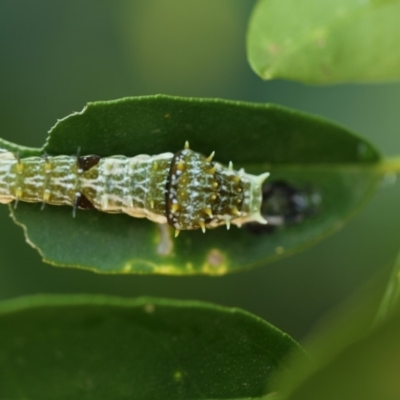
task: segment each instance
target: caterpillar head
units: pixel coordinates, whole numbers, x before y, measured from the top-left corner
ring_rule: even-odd
[[[244,223],[255,221],[261,223],[266,223],[260,213],[262,198],[262,184],[269,174],[268,173],[257,176],[246,173],[242,170],[234,171],[231,163],[228,167],[212,162],[214,153],[207,157],[193,151],[186,147],[175,154],[170,168],[169,179],[166,197],[168,223],[178,231],[185,229],[200,229],[204,232],[207,227],[214,227],[225,224],[229,227],[231,223],[240,226]]]

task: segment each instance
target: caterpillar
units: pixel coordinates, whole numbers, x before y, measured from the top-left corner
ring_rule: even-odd
[[[225,224],[229,230],[231,223],[240,226],[249,222],[268,223],[260,214],[262,199],[262,184],[270,173],[265,173],[258,176],[246,173],[243,169],[235,171],[231,162],[228,167],[212,161],[214,152],[208,157],[191,150],[187,141],[184,148],[174,154],[169,152],[156,155],[138,155],[134,157],[117,156],[101,157],[96,155],[76,156],[64,155],[20,158],[17,154],[0,149],[0,203],[9,203],[13,201],[40,202],[44,204],[72,206],[74,215],[76,209],[95,209],[108,213],[124,213],[137,218],[146,218],[160,224],[167,223],[175,228],[175,237],[182,230],[187,230],[212,228]]]

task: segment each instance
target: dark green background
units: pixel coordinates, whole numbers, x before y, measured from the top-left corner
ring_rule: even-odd
[[[281,81],[263,82],[250,69],[245,58],[245,39],[247,22],[253,3],[240,0],[170,0],[114,1],[96,0],[57,2],[50,0],[1,0],[0,5],[0,111],[0,137],[26,146],[40,146],[45,142],[46,133],[56,120],[83,108],[86,102],[160,93],[183,96],[212,97],[258,102],[272,102],[324,116],[347,126],[375,143],[385,155],[392,156],[400,153],[400,84],[357,86],[314,87]],[[150,276],[103,276],[84,271],[56,268],[41,263],[39,255],[24,242],[22,231],[8,219],[7,207],[0,207],[0,299],[31,293],[80,292],[113,294],[133,297],[145,295],[204,300],[230,306],[238,306],[261,316],[298,339],[302,338],[322,315],[347,297],[381,268],[388,268],[400,245],[399,185],[382,184],[383,188],[366,208],[340,232],[301,254],[252,271],[220,278],[198,277],[185,278]]]

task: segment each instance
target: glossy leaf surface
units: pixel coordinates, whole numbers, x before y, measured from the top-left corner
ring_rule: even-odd
[[[21,399],[123,399],[132,398],[139,400],[166,399],[220,399],[256,397],[269,393],[274,384],[272,377],[292,352],[304,353],[291,338],[259,318],[238,309],[229,309],[198,302],[183,302],[147,298],[134,300],[96,296],[82,296],[41,296],[24,298],[6,302],[0,305],[0,398],[17,400]]]
[[[302,1],[292,0],[260,0],[256,5],[251,18],[248,34],[248,57],[253,70],[264,79],[281,78],[310,83],[328,84],[342,82],[369,82],[400,79],[400,53],[398,43],[400,35],[400,25],[398,21],[400,13],[400,0],[375,0],[371,1],[349,0],[306,0]]]
[[[72,218],[72,209],[68,207],[47,207],[41,212],[41,204],[18,204],[17,210],[13,211],[15,220],[25,227],[29,241],[40,251],[46,261],[59,265],[76,266],[109,273],[221,274],[258,265],[300,249],[343,225],[344,221],[360,207],[374,191],[380,178],[379,165],[380,156],[370,144],[340,127],[319,119],[276,106],[212,100],[200,100],[155,96],[89,104],[84,111],[61,120],[52,130],[43,151],[51,155],[65,154],[74,155],[80,148],[80,154],[117,155],[155,154],[182,149],[184,141],[188,139],[193,150],[206,154],[216,150],[215,160],[226,164],[232,159],[236,168],[244,167],[246,171],[257,174],[270,170],[271,176],[265,184],[283,181],[296,188],[309,187],[321,199],[317,212],[294,226],[280,228],[269,234],[255,234],[244,227],[240,229],[233,227],[228,231],[224,228],[209,230],[204,234],[199,231],[184,231],[174,240],[172,228],[162,229],[152,222],[123,215],[112,215],[94,211],[78,211],[76,218]]]

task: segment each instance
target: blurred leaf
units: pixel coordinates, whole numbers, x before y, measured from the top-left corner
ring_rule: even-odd
[[[279,78],[289,79],[309,83],[329,84],[341,82],[366,82],[398,79],[400,75],[400,53],[398,41],[400,34],[399,16],[400,12],[400,0],[374,0],[370,1],[350,0],[302,0],[260,0],[255,7],[250,22],[248,33],[248,57],[253,70],[264,79]]]
[[[336,400],[352,400],[356,399],[371,400],[394,400],[400,398],[400,383],[398,376],[400,369],[400,317],[398,314],[387,320],[375,330],[365,332],[365,337],[338,352],[335,357],[326,364],[322,364],[314,373],[295,387],[288,396],[283,398],[287,400],[308,400],[313,399]]]
[[[0,306],[0,397],[16,399],[143,399],[222,399],[260,396],[270,391],[274,383],[270,378],[278,368],[287,368],[285,361],[292,352],[300,352],[304,360],[308,360],[298,345],[288,336],[259,318],[238,309],[230,309],[199,302],[184,302],[146,298],[134,300],[110,297],[81,295],[77,296],[36,296],[4,302]]]
[[[400,252],[399,252],[395,261],[391,275],[384,294],[379,308],[377,314],[376,319],[376,323],[380,323],[384,321],[395,309],[399,307],[400,289]]]
[[[353,361],[347,358],[349,366],[340,371],[333,372],[331,368],[343,355],[351,352],[354,347],[366,340],[376,332],[376,327],[382,326],[376,324],[376,316],[387,284],[390,268],[381,268],[374,278],[365,284],[341,305],[333,310],[319,322],[309,336],[302,341],[312,361],[306,364],[296,353],[290,362],[291,368],[279,376],[276,385],[276,390],[280,395],[279,399],[291,400],[306,399],[306,395],[299,396],[304,387],[317,388],[328,391],[332,389],[319,384],[319,376],[329,370],[332,376],[326,379],[332,379],[332,386],[335,378],[339,389],[354,378],[355,383],[358,378],[359,369],[350,365]],[[308,399],[347,399],[352,397],[340,394],[334,389],[335,396],[308,393]],[[371,397],[356,396],[354,391],[352,399],[362,399]],[[376,395],[375,399],[382,399]]]
[[[379,154],[370,144],[345,129],[322,120],[277,106],[212,100],[187,99],[163,96],[154,96],[88,104],[85,110],[59,121],[52,131],[43,151],[49,154],[76,154],[79,147],[80,154],[117,155],[155,154],[168,151],[175,152],[183,147],[185,140],[189,140],[192,149],[207,154],[216,149],[215,160],[225,163],[234,160],[236,168],[245,167],[247,171],[256,174],[271,170],[271,177],[266,183],[282,180],[295,187],[309,186],[321,199],[319,210],[314,216],[286,229],[279,229],[272,234],[254,234],[244,227],[240,229],[233,227],[229,232],[222,228],[207,231],[205,235],[198,231],[183,231],[178,239],[173,239],[172,229],[160,230],[159,226],[149,221],[122,215],[80,211],[74,219],[70,207],[47,207],[41,212],[41,204],[19,204],[17,210],[13,211],[15,220],[24,227],[29,242],[39,250],[46,261],[57,265],[76,266],[101,272],[122,273],[204,274],[219,275],[265,263],[302,248],[343,225],[344,221],[360,207],[375,190],[382,174]]]

